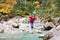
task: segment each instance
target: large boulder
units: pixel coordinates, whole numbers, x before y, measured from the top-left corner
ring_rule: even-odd
[[[44,40],[54,40],[52,39],[57,40],[60,35],[60,26],[59,24],[56,28],[52,28],[44,37]]]
[[[50,39],[51,40],[60,40],[60,36],[55,36]]]
[[[53,29],[52,29],[44,36],[44,40],[48,40],[52,38],[54,35],[55,37],[55,35],[57,31],[54,27]]]
[[[56,27],[52,22],[48,22],[46,23],[44,28],[46,29],[44,30],[49,30],[55,27]]]
[[[54,36],[49,40],[60,40],[60,30],[56,32],[58,33],[54,34],[56,35]]]

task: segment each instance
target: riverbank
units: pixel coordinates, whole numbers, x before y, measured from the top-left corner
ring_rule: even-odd
[[[5,21],[3,20],[0,22],[0,32],[2,35],[5,35],[8,36],[9,35],[10,36],[10,33],[12,35],[18,34],[16,35],[17,36],[17,35],[25,34],[28,33],[29,36],[31,34],[31,35],[37,35],[35,37],[37,37],[38,36],[38,40],[39,40],[39,38],[41,38],[42,37],[42,40],[43,40],[43,37],[47,39],[48,40],[46,35],[52,35],[48,33],[51,33],[51,31],[50,31],[49,27],[51,27],[52,26],[52,28],[55,28],[56,27],[56,25],[54,25],[52,26],[53,22],[50,21],[48,22],[44,20],[41,21],[41,19],[38,19],[34,22],[34,29],[33,29],[33,34],[31,34],[31,28],[30,29],[29,18],[28,17],[20,17],[20,16],[17,16],[10,19],[8,21]],[[48,31],[45,31],[45,27],[48,29]],[[55,20],[56,23],[58,22],[58,20],[57,21]],[[56,31],[51,29],[52,31]],[[23,37],[21,36],[23,39],[25,35]],[[44,26],[46,26],[44,27]],[[54,34],[54,33],[52,32]],[[22,33],[20,34],[20,33]],[[47,34],[45,35],[45,34]],[[3,37],[4,38],[4,36]],[[26,35],[27,36],[27,35]],[[30,36],[31,37],[31,36]],[[32,36],[33,37],[33,36]],[[45,37],[44,37],[45,36]],[[37,38],[36,38],[37,39]]]

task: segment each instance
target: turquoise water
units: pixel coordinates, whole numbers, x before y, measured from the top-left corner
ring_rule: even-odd
[[[0,40],[43,40],[43,38],[40,38],[36,35],[35,35],[25,32],[22,33],[12,34],[0,33]],[[43,31],[42,34],[46,34],[46,31]]]
[[[22,40],[41,40],[43,39],[38,37],[38,36],[31,34],[27,34],[27,33],[23,35],[21,39]]]

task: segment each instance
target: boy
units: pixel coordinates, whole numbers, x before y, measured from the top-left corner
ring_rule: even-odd
[[[34,25],[33,27],[34,23],[34,22],[36,19],[35,15],[31,15],[33,16],[29,16],[29,20],[31,28],[31,31],[33,31]]]

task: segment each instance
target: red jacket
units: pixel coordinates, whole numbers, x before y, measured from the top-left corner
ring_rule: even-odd
[[[31,16],[29,18],[30,20],[28,21],[33,22],[37,19],[36,18]]]

